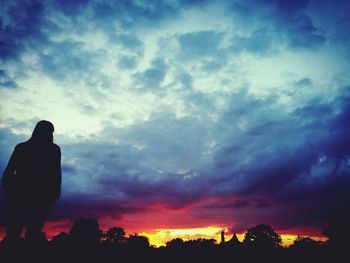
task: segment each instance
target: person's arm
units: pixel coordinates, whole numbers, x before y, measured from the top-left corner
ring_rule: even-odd
[[[53,187],[54,189],[53,197],[54,201],[57,201],[59,199],[61,192],[62,177],[61,166],[61,151],[59,147],[58,146],[57,151],[55,158],[55,163]]]
[[[16,146],[11,156],[6,168],[3,173],[2,182],[2,187],[6,193],[11,187],[10,182],[17,168],[17,155],[18,155]]]

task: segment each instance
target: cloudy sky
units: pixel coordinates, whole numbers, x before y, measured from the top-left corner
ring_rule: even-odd
[[[53,229],[66,229],[77,217],[96,217],[102,226],[119,225],[133,232],[210,227],[227,228],[239,233],[257,223],[268,223],[281,232],[319,234],[330,218],[349,212],[350,192],[350,7],[349,1],[284,0],[188,1],[175,0],[151,1],[134,0],[52,1],[4,1],[0,8],[0,171],[4,170],[14,145],[29,138],[37,120],[48,119],[55,125],[55,141],[62,149],[63,184],[61,199],[52,212],[48,224]],[[4,209],[4,197],[0,195],[0,206]]]

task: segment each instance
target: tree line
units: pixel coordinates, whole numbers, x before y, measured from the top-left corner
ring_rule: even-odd
[[[13,246],[0,245],[0,259],[9,259],[11,263],[20,260],[27,259],[46,262],[64,262],[73,258],[81,262],[117,262],[121,260],[133,262],[141,261],[154,262],[178,262],[182,261],[189,262],[216,262],[228,259],[249,262],[267,261],[272,262],[336,262],[335,259],[345,256],[350,236],[348,224],[348,220],[343,218],[334,220],[323,230],[323,234],[327,237],[327,241],[323,242],[315,240],[309,237],[299,236],[295,239],[292,245],[286,248],[282,246],[281,236],[270,226],[266,224],[261,224],[248,228],[241,243],[235,233],[230,240],[225,241],[223,237],[221,242],[217,243],[215,239],[204,239],[184,240],[178,237],[169,241],[164,245],[158,248],[150,245],[149,239],[145,236],[134,234],[127,236],[124,229],[120,227],[112,227],[105,231],[100,230],[97,220],[89,218],[83,218],[75,221],[68,233],[62,232],[55,236],[49,241],[43,232],[41,240],[34,244],[28,243],[24,240]]]

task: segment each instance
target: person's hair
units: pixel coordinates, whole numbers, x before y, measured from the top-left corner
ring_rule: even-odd
[[[34,129],[31,137],[30,140],[34,142],[43,143],[53,143],[53,137],[54,127],[52,123],[48,121],[44,120],[40,120],[36,125]]]

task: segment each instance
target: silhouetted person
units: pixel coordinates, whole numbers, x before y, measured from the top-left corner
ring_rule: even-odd
[[[20,240],[21,233],[24,227],[26,227],[25,239],[33,241],[39,241],[41,237],[41,229],[52,205],[58,200],[61,190],[61,152],[59,146],[53,143],[53,137],[54,127],[52,123],[48,121],[43,120],[38,122],[33,132],[31,137],[28,141],[18,144],[15,148],[3,175],[2,186],[9,205],[9,218],[5,240],[11,242]]]

